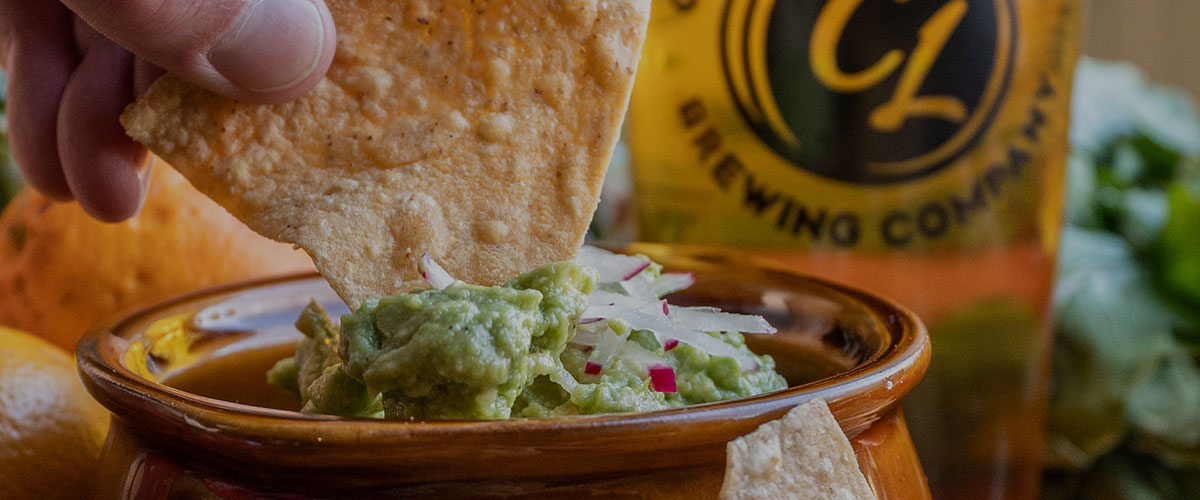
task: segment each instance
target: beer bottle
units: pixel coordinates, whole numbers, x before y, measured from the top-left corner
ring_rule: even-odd
[[[1076,57],[1081,4],[1075,0],[656,0],[627,123],[640,239],[736,247],[795,267],[891,296],[920,314],[931,331],[934,355],[930,373],[905,403],[905,413],[934,494],[937,499],[1034,498],[1038,484],[1052,335],[1049,306],[1062,204],[1070,89]]]

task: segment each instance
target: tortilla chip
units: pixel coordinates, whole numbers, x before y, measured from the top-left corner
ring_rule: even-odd
[[[792,499],[837,500],[872,500],[876,498],[860,469],[850,443],[824,401],[816,399],[792,409],[781,419],[765,423],[753,432],[727,444],[727,464],[720,496],[721,500],[788,500]]]
[[[275,105],[250,105],[227,99],[170,76],[162,78],[121,117],[129,134],[171,163],[198,188],[259,233],[304,248],[340,296],[354,308],[367,298],[394,294],[419,277],[416,261],[427,252],[460,280],[490,285],[546,262],[571,258],[583,241],[628,100],[650,12],[650,0],[528,0],[517,2],[466,0],[328,0],[338,31],[338,50],[326,78],[298,101]]]

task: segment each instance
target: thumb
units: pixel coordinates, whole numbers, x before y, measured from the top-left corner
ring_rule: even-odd
[[[314,86],[324,74],[333,58],[335,35],[332,18],[323,0],[63,0],[77,15],[106,36],[136,55],[197,84],[228,96],[252,102],[279,102],[295,98]]]

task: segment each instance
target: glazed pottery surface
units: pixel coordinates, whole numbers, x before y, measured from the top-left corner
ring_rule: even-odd
[[[316,275],[281,278],[195,293],[100,324],[80,342],[77,352],[81,374],[90,392],[116,416],[94,498],[573,498],[694,499],[716,498],[723,479],[726,443],[812,398],[824,398],[852,442],[861,468],[880,499],[928,499],[928,490],[898,403],[926,371],[931,350],[923,327],[912,312],[873,294],[808,277],[738,254],[697,247],[634,245],[624,251],[646,254],[671,271],[691,271],[697,284],[668,298],[679,305],[714,305],[730,311],[763,315],[780,331],[773,335],[746,335],[755,352],[771,354],[791,388],[746,399],[647,413],[497,421],[393,421],[339,418],[299,413],[285,391],[266,384],[264,372],[275,361],[289,355],[300,335],[291,324],[310,299],[320,302],[335,316],[347,309]]]

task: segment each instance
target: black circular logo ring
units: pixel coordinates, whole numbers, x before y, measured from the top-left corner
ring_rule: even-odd
[[[832,179],[861,184],[887,184],[915,180],[941,170],[968,152],[988,129],[1003,104],[1012,74],[1017,41],[1017,19],[1012,0],[727,0],[721,35],[723,68],[727,84],[741,114],[752,129],[772,150],[798,168]]]

